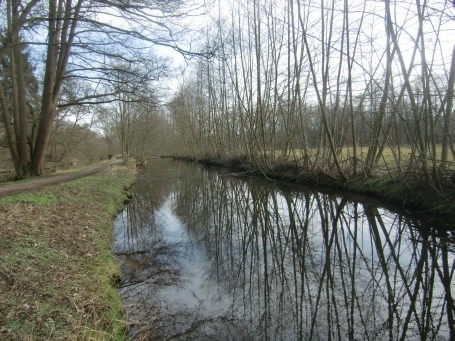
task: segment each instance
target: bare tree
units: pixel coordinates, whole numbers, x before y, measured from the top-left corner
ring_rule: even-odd
[[[11,153],[18,178],[24,177],[29,168],[34,175],[43,175],[43,165],[53,125],[59,106],[95,104],[113,100],[115,94],[107,92],[111,84],[116,81],[110,76],[119,62],[140,64],[143,56],[149,54],[153,46],[159,45],[168,47],[189,55],[193,53],[188,45],[181,45],[177,42],[186,32],[179,23],[181,18],[198,14],[198,6],[187,7],[183,1],[133,1],[123,2],[74,0],[52,0],[46,3],[35,1],[9,0],[1,4],[1,16],[6,18],[5,26],[1,28],[2,35],[0,50],[0,58],[9,60],[12,65],[10,75],[13,92],[11,101],[5,93],[5,87],[0,88],[0,101],[2,113],[6,125]],[[46,49],[45,63],[42,68],[43,72],[41,101],[38,118],[38,128],[35,136],[30,135],[27,114],[28,109],[24,99],[25,87],[18,53],[22,45],[42,47]],[[62,102],[61,93],[63,84],[68,80],[75,78],[90,84],[91,90],[69,103]],[[41,33],[47,31],[45,39]]]
[[[278,163],[292,162],[294,167],[306,175],[339,178],[348,184],[352,177],[386,174],[393,176],[416,176],[435,188],[440,188],[441,165],[451,170],[453,164],[449,154],[453,138],[452,118],[453,104],[453,64],[448,70],[447,33],[453,14],[453,8],[448,2],[431,5],[426,1],[410,0],[403,3],[392,0],[380,3],[320,1],[311,0],[245,1],[240,0],[229,4],[227,11],[216,11],[213,24],[207,23],[207,41],[218,49],[211,59],[204,62],[204,77],[198,72],[179,89],[171,105],[177,137],[176,154],[199,158],[220,160],[220,155],[228,159],[246,160],[250,167],[270,173]],[[225,143],[227,135],[236,144]],[[191,70],[201,70],[201,65]],[[191,92],[191,85],[198,91]]]

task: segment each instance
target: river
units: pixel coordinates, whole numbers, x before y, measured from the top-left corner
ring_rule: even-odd
[[[275,182],[259,177],[250,177],[200,165],[167,159],[157,159],[150,162],[138,175],[131,201],[115,221],[113,250],[120,262],[123,274],[119,288],[125,307],[125,316],[130,324],[129,333],[133,338],[156,340],[448,340],[454,337],[453,310],[453,277],[455,248],[450,234],[442,231],[437,220],[416,218],[364,201],[350,199],[342,193],[324,193],[290,184]]]

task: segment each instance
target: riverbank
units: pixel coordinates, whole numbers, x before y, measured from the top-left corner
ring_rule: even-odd
[[[0,304],[0,340],[67,340],[71,339],[114,340],[123,339],[126,327],[122,321],[121,302],[113,284],[119,277],[120,269],[111,249],[113,219],[124,204],[128,188],[134,180],[134,172],[123,167],[115,166],[95,175],[21,194],[0,198]]]
[[[208,158],[202,159],[197,159],[182,157],[172,157],[176,159],[183,160],[232,169],[235,172],[252,175],[263,176],[273,180],[282,181],[303,185],[327,188],[352,193],[366,195],[383,201],[387,204],[392,204],[427,214],[437,214],[451,218],[455,217],[455,171],[452,171],[452,177],[447,177],[436,185],[427,183],[414,174],[409,173],[404,175],[400,175],[393,171],[379,171],[369,177],[357,176],[349,178],[349,182],[344,181],[334,171],[333,174],[308,172],[302,167],[298,167],[292,162],[282,162],[278,160],[267,165],[260,165],[246,161],[246,158],[229,159],[224,162]]]

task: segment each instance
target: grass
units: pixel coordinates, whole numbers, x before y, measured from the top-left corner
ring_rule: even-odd
[[[64,174],[80,172],[98,165],[100,165],[112,162],[115,160],[107,159],[109,160],[105,160],[91,164],[77,166],[73,168],[74,167],[72,167],[68,169],[57,169],[56,173],[54,174]]]
[[[51,194],[29,193],[23,193],[13,196],[9,196],[0,198],[0,204],[10,204],[22,202],[20,203],[26,203],[38,205],[45,205],[57,202],[58,201],[55,195]]]
[[[83,171],[91,168],[95,166],[99,166],[113,161],[115,160],[104,160],[99,162],[85,165],[77,166],[73,168],[65,169],[57,169],[55,173],[49,173],[45,171],[45,176],[47,175],[54,174],[58,175],[75,173]],[[9,174],[9,176],[3,179],[0,179],[0,186],[6,184],[13,182],[15,183],[19,183],[33,181],[35,178],[32,176],[27,176],[26,178],[18,180],[14,180],[15,174],[14,168],[5,168],[0,170],[0,175],[2,171],[3,172]]]
[[[125,336],[125,326],[122,320],[122,303],[112,284],[121,272],[111,250],[113,218],[122,206],[126,189],[133,182],[133,172],[123,167],[117,167],[103,173],[54,186],[47,187],[36,192],[7,197],[0,200],[0,295],[0,340],[122,340]]]
[[[409,161],[410,158],[413,152],[412,148],[408,146],[400,146],[400,149],[396,148],[391,148],[390,146],[386,146],[383,151],[382,156],[379,162],[379,166],[387,165],[395,168],[397,162],[396,158],[400,157],[402,162]],[[344,160],[351,159],[353,155],[353,151],[352,147],[343,147],[339,156],[341,161]],[[356,154],[360,161],[364,161],[367,155],[369,147],[367,146],[357,146]],[[301,158],[303,155],[303,150],[297,149],[290,153],[290,159],[294,154],[296,158]],[[442,153],[442,145],[436,145],[436,160],[439,161]],[[317,149],[310,149],[309,154],[313,157],[316,155]],[[455,162],[455,160],[449,152],[449,162]],[[277,150],[275,154],[280,156],[281,150]]]

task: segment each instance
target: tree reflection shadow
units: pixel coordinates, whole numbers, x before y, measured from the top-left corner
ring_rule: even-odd
[[[232,177],[197,167],[167,162],[161,166],[179,168],[179,181],[147,181],[141,184],[124,216],[128,223],[124,225],[123,250],[130,257],[138,257],[142,263],[139,271],[126,270],[133,282],[123,292],[125,303],[134,305],[135,315],[130,313],[130,318],[137,321],[139,327],[133,330],[139,335],[157,339],[290,340],[434,340],[454,338],[453,304],[453,246],[446,234],[432,233],[432,228],[417,220],[413,220],[369,204],[349,201],[346,197],[307,190],[297,190],[260,179]],[[169,227],[158,218],[165,212],[177,218],[182,232],[178,241],[165,241]],[[172,261],[164,262],[159,247],[166,247],[173,255]],[[157,269],[171,272],[161,284],[158,280]],[[147,252],[132,255],[139,250]]]

